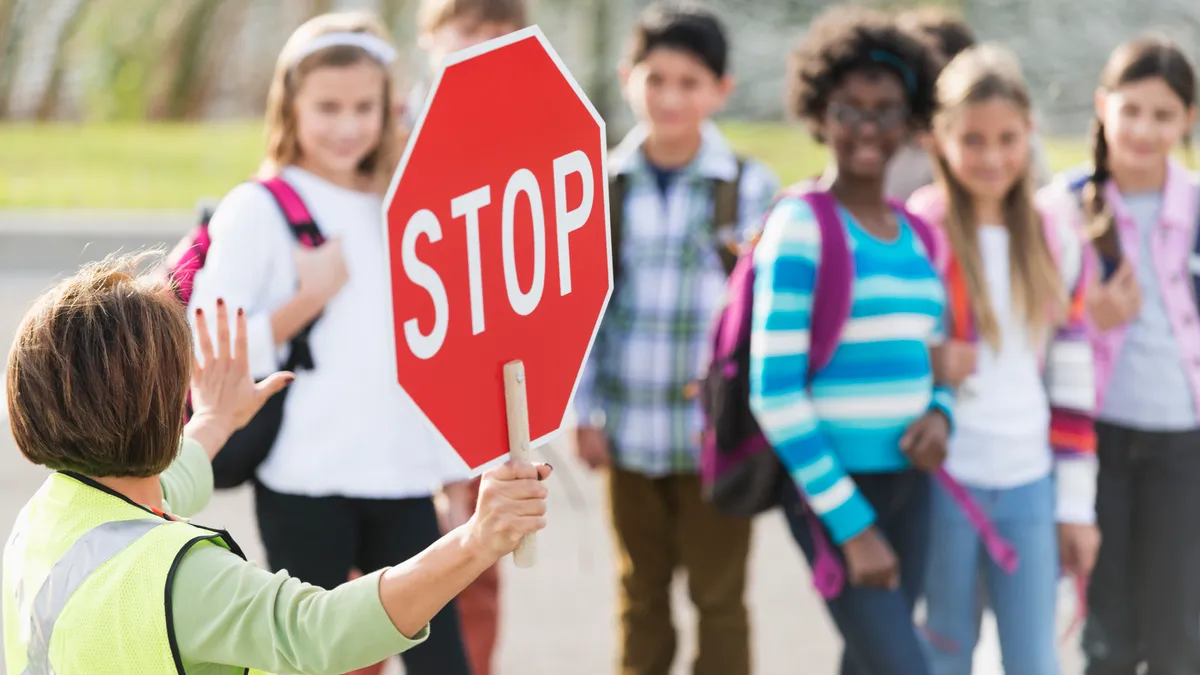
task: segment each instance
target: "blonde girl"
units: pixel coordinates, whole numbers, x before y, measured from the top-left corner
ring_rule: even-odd
[[[998,47],[984,44],[965,51],[948,64],[937,81],[933,131],[937,184],[918,192],[909,203],[914,211],[939,224],[949,244],[946,278],[955,341],[945,350],[949,380],[961,383],[956,401],[957,419],[945,467],[973,496],[1018,554],[1016,570],[1005,570],[988,558],[984,543],[946,490],[935,488],[926,596],[933,671],[936,675],[969,675],[981,608],[976,586],[983,567],[987,599],[996,614],[1005,672],[1027,675],[1057,675],[1055,592],[1060,565],[1071,573],[1087,575],[1098,544],[1093,513],[1095,462],[1090,413],[1094,393],[1090,350],[1085,329],[1082,238],[1071,219],[1036,206],[1030,151],[1032,126],[1030,99],[1015,57]]]
[[[315,248],[299,248],[271,194],[253,181],[237,187],[219,205],[210,224],[212,243],[206,266],[196,275],[191,308],[211,310],[219,297],[246,310],[250,368],[256,378],[284,366],[297,372],[283,405],[282,422],[270,453],[257,469],[255,496],[258,521],[269,565],[322,588],[336,588],[355,568],[367,573],[414,555],[440,537],[432,494],[444,484],[467,476],[466,468],[427,431],[414,404],[396,383],[389,281],[382,217],[382,197],[402,149],[392,105],[394,52],[378,20],[366,13],[320,15],[300,27],[282,48],[270,89],[266,115],[267,147],[259,178],[280,178],[298,194],[326,242]],[[459,675],[468,671],[453,605],[434,617],[429,641],[403,657],[409,675]]]

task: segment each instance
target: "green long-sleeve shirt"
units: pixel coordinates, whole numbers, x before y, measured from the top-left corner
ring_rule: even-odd
[[[411,640],[397,631],[382,606],[378,591],[380,571],[327,591],[300,581],[282,571],[274,575],[217,546],[198,546],[185,555],[177,570],[173,585],[172,617],[186,675],[231,675],[249,667],[272,673],[293,673],[299,675],[335,675],[372,664],[413,647],[428,638],[428,625]],[[213,483],[211,465],[203,447],[187,438],[178,458],[160,478],[168,511],[173,515],[188,518],[203,509],[212,497]]]

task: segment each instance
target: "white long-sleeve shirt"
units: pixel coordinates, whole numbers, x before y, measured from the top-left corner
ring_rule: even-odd
[[[282,426],[274,448],[258,471],[258,479],[271,490],[288,494],[372,498],[428,497],[442,484],[470,476],[466,464],[427,426],[419,410],[397,382],[390,287],[382,219],[382,201],[380,196],[341,188],[299,168],[289,167],[281,174],[301,196],[325,238],[340,238],[350,280],[323,310],[309,337],[315,369],[299,371],[287,394]],[[283,366],[291,345],[276,345],[269,316],[294,296],[298,282],[294,256],[298,246],[272,196],[261,186],[248,182],[232,190],[217,208],[210,225],[212,241],[205,267],[197,274],[189,311],[201,306],[212,317],[217,297],[223,297],[232,310],[241,307],[246,311],[250,366],[255,377],[263,378]]]
[[[998,351],[984,341],[979,342],[978,369],[971,395],[962,396],[956,403],[956,429],[950,440],[950,451],[946,461],[947,470],[958,479],[974,486],[992,488],[1011,488],[1043,478],[1051,473],[1053,460],[1049,439],[1049,404],[1036,349],[1027,328],[1012,307],[1008,231],[1003,226],[985,225],[979,228],[979,240],[990,300],[1000,328],[1001,346]]]

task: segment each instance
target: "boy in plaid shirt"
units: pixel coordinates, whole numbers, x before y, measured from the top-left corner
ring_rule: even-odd
[[[621,575],[622,675],[668,675],[677,644],[669,604],[670,584],[677,567],[685,568],[699,617],[699,650],[694,674],[746,675],[750,672],[747,615],[743,599],[751,528],[750,519],[724,517],[703,500],[698,470],[701,411],[690,386],[704,365],[709,327],[724,296],[730,247],[757,225],[779,186],[776,177],[761,164],[740,159],[708,118],[725,104],[734,84],[727,70],[728,46],[723,28],[715,16],[696,7],[651,6],[640,16],[621,75],[626,95],[640,123],[609,156],[613,206],[615,290],[574,399],[580,426],[576,438],[581,459],[593,468],[606,467]]]

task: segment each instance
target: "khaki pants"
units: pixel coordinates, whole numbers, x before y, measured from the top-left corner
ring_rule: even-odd
[[[685,475],[652,478],[613,468],[608,475],[610,506],[619,558],[621,645],[621,675],[668,675],[677,648],[670,606],[670,588],[675,571],[681,566],[687,573],[689,594],[699,616],[697,657],[692,671],[694,675],[750,675],[748,618],[744,598],[751,527],[750,519],[723,516],[703,500],[699,476]]]

